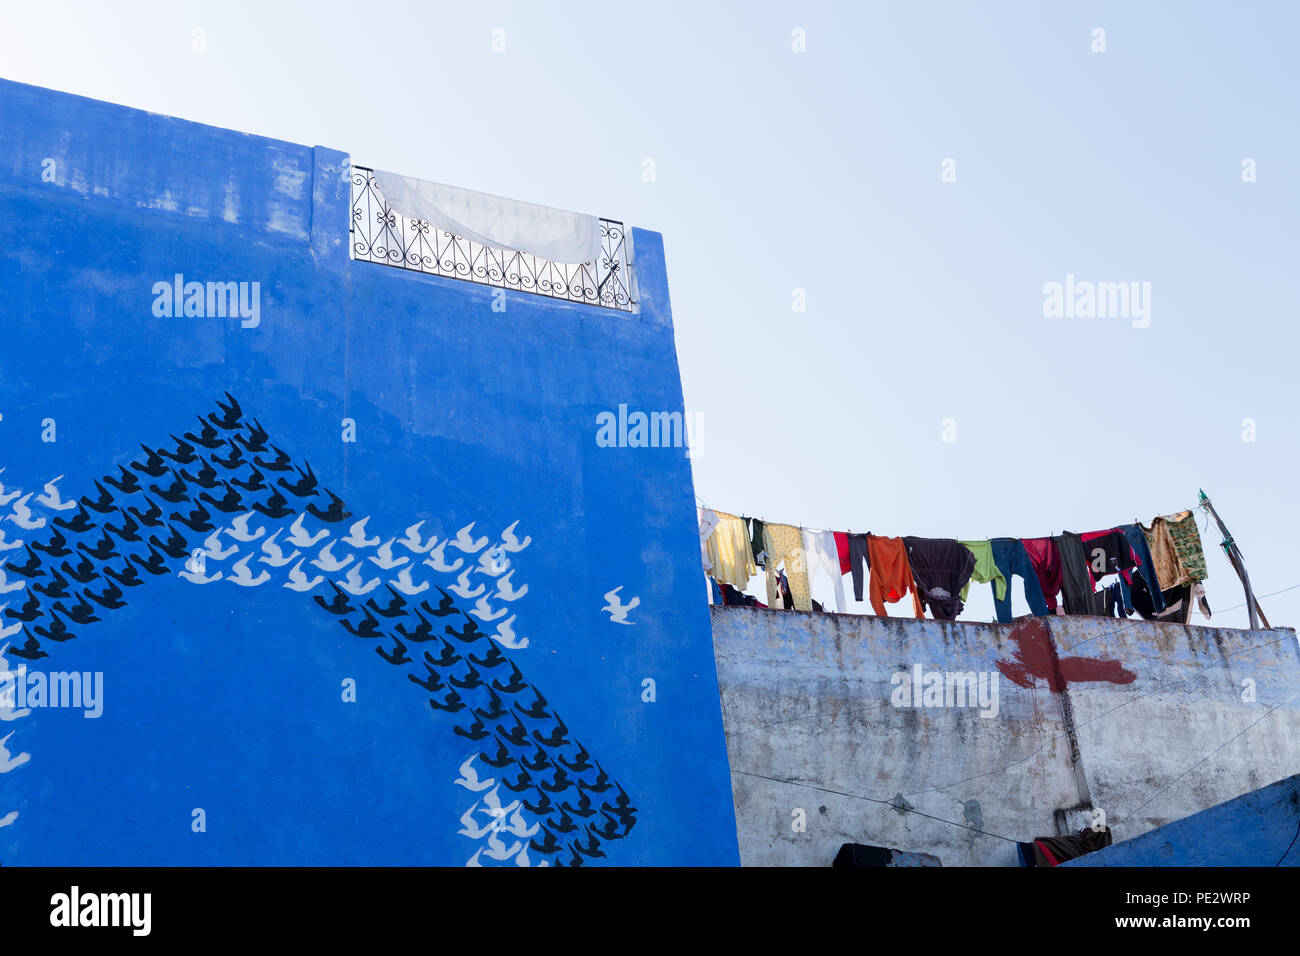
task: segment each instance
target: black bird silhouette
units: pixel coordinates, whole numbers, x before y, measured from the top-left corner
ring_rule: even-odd
[[[220,418],[214,413],[209,414],[208,419],[219,428],[226,431],[233,431],[239,428],[242,415],[242,409],[232,395],[227,391],[226,396],[230,402],[228,406],[217,399],[216,403],[223,414]]]
[[[563,849],[556,841],[554,834],[550,832],[544,825],[541,832],[545,835],[542,844],[537,843],[536,839],[530,840],[529,846],[534,850],[543,854],[553,854]]]
[[[442,667],[448,667],[453,663],[462,659],[461,655],[455,653],[455,648],[443,639],[439,638],[442,644],[443,649],[439,657],[435,659],[427,650],[423,656],[431,665]]]
[[[567,863],[562,861],[556,861],[556,867],[565,866],[572,868],[578,868],[584,866],[584,860],[576,848],[571,845],[570,850],[571,856]]]
[[[508,683],[504,685],[500,683],[498,679],[494,678],[491,684],[500,692],[514,695],[528,686],[522,675],[516,666],[511,661],[510,665],[513,671],[510,679]]]
[[[35,660],[50,656],[40,649],[39,641],[24,630],[23,632],[27,639],[22,648],[10,648],[7,653],[29,660]]]
[[[106,530],[93,548],[89,548],[84,542],[78,544],[78,549],[91,558],[103,562],[115,557],[120,557],[119,553],[114,550],[114,543]]]
[[[118,600],[123,596],[123,592],[113,584],[109,583],[107,588],[102,592],[98,593],[92,590],[87,589],[84,593],[101,606],[110,610],[122,608],[126,603]]]
[[[249,438],[244,438],[243,434],[236,434],[235,438],[248,452],[257,453],[264,451],[269,435],[256,419],[252,424],[245,422],[244,427],[249,431]]]
[[[432,634],[432,625],[420,615],[417,610],[416,615],[422,623],[412,631],[408,630],[403,623],[397,624],[394,629],[408,640],[414,643],[420,643],[442,639]]]
[[[200,493],[200,499],[210,504],[219,511],[228,514],[246,511],[242,498],[226,481],[217,483],[225,489],[226,493],[223,498],[219,500],[215,499],[205,491]]]
[[[168,571],[164,564],[162,555],[151,544],[150,549],[150,556],[148,561],[143,560],[137,555],[130,555],[129,560],[133,562],[148,573],[158,576],[165,575]]]
[[[526,709],[520,708],[517,702],[512,706],[522,714],[533,719],[539,720],[544,718],[549,715],[546,706],[546,701],[534,687],[535,701]]]
[[[187,515],[182,515],[178,512],[173,512],[170,517],[197,533],[206,533],[215,529],[209,520],[212,515],[200,504],[196,504],[194,509]]]
[[[496,729],[500,735],[515,745],[521,747],[526,745],[527,741],[527,729],[515,717],[516,725],[511,731],[507,732],[501,724],[497,724]]]
[[[307,504],[307,511],[320,520],[332,523],[336,523],[352,516],[352,513],[344,510],[343,503],[341,499],[328,489],[324,489],[331,500],[330,507],[323,511],[315,506],[315,502]]]
[[[435,709],[451,712],[457,712],[466,708],[462,699],[456,691],[450,690],[444,699],[440,699],[436,697],[431,697],[429,701],[430,706]]]
[[[567,801],[561,802],[560,806],[568,813],[580,817],[589,817],[594,815],[596,811],[591,805],[591,798],[584,793],[580,789],[581,797],[577,808],[571,806]]]
[[[248,492],[256,492],[266,489],[268,486],[265,481],[265,477],[257,468],[252,468],[250,479],[246,481],[234,476],[231,480],[232,484]]]
[[[130,462],[131,468],[149,477],[156,478],[162,477],[167,471],[166,465],[160,454],[142,443],[141,447],[147,455],[145,462]]]
[[[122,476],[120,480],[106,475],[104,480],[118,490],[120,494],[131,495],[139,491],[141,487],[136,476],[122,466],[118,466]]]
[[[543,750],[539,746],[534,751],[536,759],[521,758],[520,763],[531,771],[541,771],[553,765]]]
[[[47,583],[36,583],[32,585],[32,590],[43,594],[50,599],[57,599],[68,595],[68,580],[55,569],[51,573],[51,581]]]
[[[578,783],[579,788],[588,791],[596,793],[602,793],[607,791],[612,788],[607,774],[597,762],[596,767],[599,771],[595,783],[587,783],[579,778]]]
[[[8,569],[28,578],[33,578],[45,576],[45,571],[41,570],[41,560],[32,550],[30,546],[25,550],[29,560],[24,564],[14,564],[6,566]]]
[[[532,789],[533,784],[531,775],[526,771],[521,769],[519,774],[513,781],[502,778],[503,785],[513,792],[520,793]]]
[[[464,678],[453,675],[448,678],[450,683],[458,687],[465,689],[472,689],[483,685],[479,673],[473,666],[469,666]]]
[[[372,608],[381,616],[391,618],[405,615],[406,600],[387,583],[386,588],[394,598],[383,609],[378,606],[374,598],[368,600],[367,605]]]
[[[62,569],[71,578],[81,584],[85,584],[99,577],[95,563],[87,557],[82,557],[75,569],[66,560],[62,565]]]
[[[110,566],[105,568],[105,573],[114,580],[125,587],[132,587],[139,586],[144,583],[140,578],[138,573],[128,560],[124,570],[120,572]]]
[[[457,613],[457,609],[454,604],[454,599],[445,591],[439,586],[435,585],[435,587],[443,596],[438,609],[434,609],[429,605],[427,601],[422,601],[420,605],[429,615],[436,617],[441,617]]]
[[[78,595],[78,602],[70,607],[65,607],[61,601],[55,603],[54,609],[74,622],[82,625],[101,621],[100,617],[94,616],[94,607],[86,602],[81,595]]]
[[[65,519],[61,517],[55,517],[52,522],[57,526],[67,529],[76,534],[82,534],[98,526],[92,522],[84,504],[78,503],[78,512],[70,519]]]
[[[198,420],[201,426],[200,434],[196,435],[191,432],[186,432],[184,437],[194,444],[211,450],[220,447],[225,443],[211,423],[200,417]]]
[[[340,622],[343,627],[356,636],[364,638],[380,638],[385,636],[383,632],[379,630],[379,622],[367,611],[363,620],[359,626],[354,626],[350,619],[344,617]]]
[[[56,529],[46,543],[33,542],[31,546],[35,550],[44,552],[52,558],[64,557],[72,553],[66,546],[67,540],[63,534]]]
[[[503,706],[499,695],[489,687],[488,689],[489,699],[491,705],[488,710],[483,710],[475,707],[474,712],[486,720],[496,720],[505,715],[508,711]]]
[[[196,461],[195,450],[193,446],[173,435],[168,436],[178,444],[175,453],[170,452],[165,449],[159,449],[159,454],[164,457],[180,465],[188,465]]]
[[[82,496],[79,500],[85,506],[102,514],[112,514],[116,509],[113,496],[97,479],[94,483],[96,489],[99,493],[99,497],[93,501],[87,496]]]
[[[486,754],[479,754],[484,763],[496,768],[502,768],[509,765],[513,759],[510,755],[508,750],[500,740],[494,737],[497,743],[497,750],[495,756],[490,757]]]
[[[445,686],[438,671],[426,664],[426,669],[429,675],[426,679],[422,679],[413,674],[407,674],[408,679],[431,692],[436,692],[442,690]]]
[[[167,528],[170,533],[169,539],[165,542],[160,541],[156,536],[149,536],[150,543],[174,559],[186,557],[189,552],[187,539],[168,523]]]
[[[144,527],[149,528],[161,527],[162,523],[159,519],[162,515],[162,509],[154,502],[145,495],[145,501],[149,506],[147,511],[143,513],[133,506],[127,509]]]
[[[474,621],[469,620],[463,630],[458,630],[450,625],[445,626],[445,632],[450,635],[453,636],[466,643],[471,643],[480,639],[482,635]]]
[[[592,766],[589,760],[589,753],[579,743],[578,748],[577,760],[574,762],[566,761],[562,755],[558,758],[571,772],[580,773],[588,769]]]
[[[121,528],[116,527],[107,521],[103,524],[106,530],[113,533],[123,542],[139,542],[141,539],[138,533],[139,523],[125,510],[118,511],[125,519]]]
[[[568,833],[577,830],[577,825],[569,815],[561,809],[559,821],[554,821],[553,825],[556,831],[560,833]]]
[[[254,464],[268,471],[283,472],[291,471],[290,456],[276,446],[272,445],[270,447],[275,451],[277,456],[275,460],[271,461],[267,461],[259,456],[255,456],[253,460]]]
[[[458,725],[453,727],[454,733],[472,740],[479,740],[489,735],[482,721],[476,719],[472,725],[468,728],[463,728]]]
[[[272,494],[265,504],[256,501],[253,505],[254,509],[266,515],[270,518],[276,520],[295,513],[293,509],[288,508],[284,497],[277,492]]]
[[[589,832],[587,836],[591,837],[585,846],[581,841],[576,841],[571,845],[579,852],[589,857],[596,858],[602,858],[607,855],[599,848],[600,842],[594,835]]]
[[[42,613],[40,601],[35,594],[31,594],[20,610],[10,608],[5,610],[5,616],[12,619],[28,622],[38,619]]]
[[[566,729],[562,725],[549,735],[544,736],[538,731],[534,730],[532,736],[541,743],[549,747],[557,747],[566,742]]]
[[[76,638],[75,633],[70,632],[56,611],[51,610],[49,614],[52,623],[48,629],[35,625],[31,628],[36,634],[53,641],[62,642]]]
[[[376,646],[375,650],[382,657],[391,664],[399,666],[406,663],[410,663],[412,659],[406,654],[406,647],[400,640],[393,638],[395,646],[391,654],[384,646]]]
[[[588,824],[587,827],[590,832],[606,840],[610,840],[619,838],[619,825],[617,820],[608,814],[608,812],[602,810],[601,814],[605,817],[607,822],[602,827],[597,827],[593,824]]]
[[[320,595],[313,595],[314,601],[324,609],[338,615],[355,613],[356,609],[350,605],[347,593],[343,591],[333,582],[329,582],[336,592],[335,598],[328,604]]]
[[[183,468],[180,473],[183,479],[204,489],[213,489],[219,484],[217,471],[200,455],[197,460],[204,466],[198,470],[197,474],[192,475]]]
[[[175,480],[168,488],[164,489],[155,484],[150,485],[150,489],[165,501],[173,504],[177,504],[187,499],[187,487],[184,481],[172,470],[171,474]]]
[[[556,767],[555,772],[550,781],[543,779],[541,783],[542,788],[552,793],[558,793],[568,789],[573,785],[568,778],[567,772],[561,767]]]
[[[298,482],[290,483],[283,477],[276,482],[297,497],[301,498],[319,496],[317,488],[317,479],[308,462],[306,471],[295,466],[295,470],[302,476]]]
[[[492,643],[488,652],[481,660],[472,654],[469,659],[477,665],[486,669],[491,669],[508,662],[501,652],[497,645]]]
[[[214,454],[212,457],[215,462],[228,470],[233,470],[245,464],[242,449],[232,441],[228,443],[232,450],[228,458],[223,458]]]
[[[552,802],[548,794],[539,789],[535,791],[539,794],[541,799],[538,803],[534,804],[526,800],[522,801],[523,806],[533,814],[539,816],[544,816],[550,813],[553,808]]]

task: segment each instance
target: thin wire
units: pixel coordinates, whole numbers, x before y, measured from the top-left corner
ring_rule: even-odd
[[[1300,838],[1300,821],[1297,822],[1297,831],[1286,851],[1284,852],[1282,856],[1274,866],[1276,867],[1280,867],[1282,863],[1289,854],[1296,842],[1297,838]]]

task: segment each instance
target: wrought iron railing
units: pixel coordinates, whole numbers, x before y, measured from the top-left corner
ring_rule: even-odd
[[[420,272],[632,312],[638,311],[630,237],[621,222],[600,218],[602,246],[598,260],[580,264],[560,263],[529,254],[477,243],[432,226],[428,221],[405,218],[390,208],[378,188],[371,168],[351,166],[351,249],[353,258]]]

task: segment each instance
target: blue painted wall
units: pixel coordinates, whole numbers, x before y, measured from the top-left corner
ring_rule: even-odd
[[[1188,867],[1300,867],[1300,774],[1228,801],[1128,840],[1068,862],[1062,865],[1088,867],[1142,867],[1165,866]]]
[[[682,410],[661,237],[633,231],[641,311],[634,315],[507,291],[505,313],[493,312],[491,288],[348,260],[348,156],[236,133],[0,81],[0,484],[36,494],[54,477],[64,502],[78,499],[143,502],[101,482],[149,459],[140,444],[186,455],[176,440],[224,418],[215,401],[235,396],[243,417],[230,430],[257,445],[255,420],[298,467],[305,464],[354,516],[337,523],[308,516],[303,527],[336,540],[367,515],[366,534],[387,541],[422,519],[420,537],[454,538],[464,525],[495,544],[511,523],[530,546],[506,555],[520,596],[507,607],[528,647],[509,650],[485,636],[448,646],[490,661],[497,645],[501,684],[531,688],[497,696],[542,716],[491,719],[486,740],[457,735],[474,717],[432,709],[420,653],[439,644],[407,643],[412,662],[393,665],[374,651],[394,641],[352,636],[333,613],[287,584],[287,570],[262,563],[264,538],[207,567],[230,573],[239,554],[274,577],[260,587],[181,580],[184,562],[163,554],[164,575],[143,571],[118,610],[85,600],[103,620],[83,625],[58,615],[75,639],[26,642],[38,624],[50,633],[52,597],[37,596],[41,615],[8,639],[8,667],[104,673],[104,715],[41,708],[0,725],[12,767],[0,780],[0,847],[2,864],[441,864],[486,863],[733,864],[739,861],[707,608],[701,599],[690,466],[681,449],[597,447],[595,415],[623,404],[646,410]],[[153,285],[179,273],[194,281],[260,282],[260,326],[244,329],[238,319],[155,317]],[[0,597],[19,610],[59,561],[26,548],[0,553],[20,590]],[[61,513],[31,500],[33,531],[0,510],[7,541],[49,542]],[[281,493],[290,517],[255,516],[252,525],[285,541],[301,508],[330,501]],[[602,613],[605,592],[622,585],[621,599],[641,598],[627,626]],[[103,594],[104,570],[150,548],[108,537],[119,558],[89,558]],[[533,805],[490,836],[492,792],[505,809],[517,798]],[[501,780],[522,781],[526,758],[557,790],[507,790]],[[64,533],[73,569],[105,532]],[[455,597],[452,616],[431,619],[440,638],[448,620],[464,630],[476,601]],[[497,789],[476,791],[454,782],[474,754],[473,772]],[[448,587],[458,579],[424,566],[415,578]],[[191,549],[207,538],[167,518]],[[497,745],[521,724],[527,744]],[[44,568],[45,578],[22,578],[12,566]],[[343,442],[343,419],[355,420],[356,443]],[[206,831],[193,832],[194,809],[206,811]],[[356,680],[356,702],[343,701],[345,680]],[[353,602],[393,600],[385,588]],[[216,527],[234,518],[206,506]],[[64,609],[85,591],[72,580]],[[655,701],[642,700],[645,680],[655,681]],[[500,848],[529,843],[527,859]],[[364,578],[397,576],[370,564]],[[426,557],[394,546],[413,566]],[[92,523],[122,523],[90,509]],[[483,707],[483,687],[462,692]],[[497,586],[485,570],[469,583]],[[30,645],[48,658],[14,656]],[[554,853],[541,834],[557,829]]]

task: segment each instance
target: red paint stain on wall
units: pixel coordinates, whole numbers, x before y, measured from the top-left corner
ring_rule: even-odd
[[[1137,674],[1124,668],[1122,661],[1083,657],[1059,657],[1047,623],[1040,619],[1029,619],[1015,626],[1009,636],[1018,646],[1013,660],[1000,659],[996,662],[999,672],[1021,687],[1032,687],[1036,678],[1044,680],[1052,692],[1061,692],[1069,683],[1092,682],[1108,682],[1120,685],[1135,682]]]

